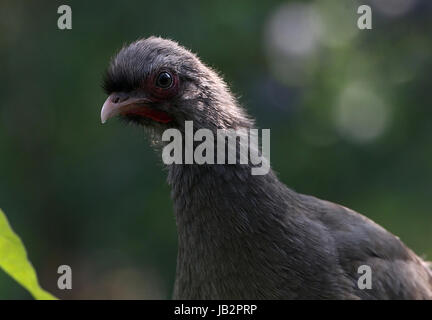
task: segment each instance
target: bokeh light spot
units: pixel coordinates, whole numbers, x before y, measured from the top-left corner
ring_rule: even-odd
[[[365,85],[361,83],[352,83],[343,89],[338,102],[335,107],[334,117],[337,128],[343,137],[356,142],[370,142],[384,133],[390,119],[390,109],[383,99],[371,90]]]

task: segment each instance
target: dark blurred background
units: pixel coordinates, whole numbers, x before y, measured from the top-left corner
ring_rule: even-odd
[[[14,229],[22,238],[44,288],[64,299],[98,299],[102,298],[163,299],[170,297],[175,273],[177,239],[174,216],[160,156],[151,150],[142,131],[114,120],[103,126],[100,122],[100,109],[106,97],[100,87],[101,77],[112,55],[124,44],[142,37],[158,35],[176,40],[198,54],[204,62],[221,71],[242,103],[257,120],[258,127],[271,129],[271,161],[281,180],[296,190],[348,206],[366,215],[397,235],[417,253],[432,260],[432,213],[430,209],[432,184],[432,112],[430,95],[432,83],[432,2],[427,0],[311,1],[96,1],[22,1],[2,0],[0,8],[0,204]],[[29,294],[0,270],[0,299],[30,298]],[[73,273],[73,290],[57,290],[57,267],[63,264],[71,265]],[[62,31],[57,28],[57,7],[66,3],[72,7],[72,30]],[[359,30],[357,9],[360,4],[370,4],[373,16],[373,30]]]

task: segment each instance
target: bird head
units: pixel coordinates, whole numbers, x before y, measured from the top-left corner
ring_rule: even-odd
[[[249,127],[252,123],[237,104],[222,78],[214,71],[205,65],[191,52],[173,41],[155,37],[142,39],[122,48],[112,60],[106,72],[103,82],[103,86],[108,96],[101,110],[101,119],[102,123],[115,116],[119,116],[127,120],[146,127],[162,129],[175,127],[181,130],[184,126],[184,122],[189,120],[194,121],[194,127],[211,129],[224,128]]]

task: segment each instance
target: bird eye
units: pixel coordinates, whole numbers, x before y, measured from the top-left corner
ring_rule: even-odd
[[[156,86],[157,86],[163,89],[167,89],[171,87],[173,83],[173,79],[170,73],[169,73],[165,71],[159,74],[156,81]]]

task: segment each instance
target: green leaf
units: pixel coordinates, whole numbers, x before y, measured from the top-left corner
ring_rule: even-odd
[[[0,208],[0,267],[20,284],[29,291],[34,298],[40,300],[56,300],[55,297],[40,287],[35,270],[27,258],[27,254],[24,246],[21,240],[11,228],[5,215]]]

